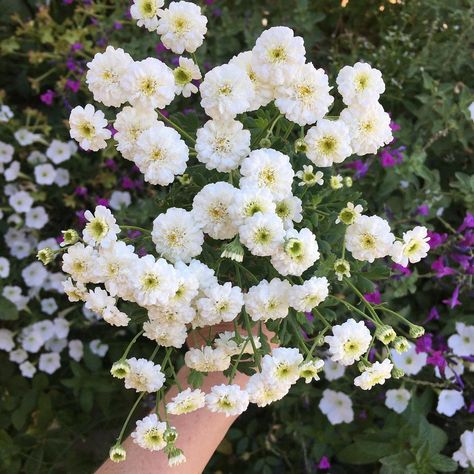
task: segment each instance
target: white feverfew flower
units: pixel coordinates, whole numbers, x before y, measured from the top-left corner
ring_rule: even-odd
[[[46,151],[46,155],[53,163],[57,165],[70,159],[72,155],[76,150],[71,147],[71,143],[76,147],[74,142],[63,142],[57,139],[53,139],[48,147]]]
[[[137,142],[142,132],[150,128],[157,123],[158,116],[156,111],[152,108],[132,107],[126,106],[118,113],[113,126],[117,131],[114,137],[117,143],[117,149],[125,159],[133,160],[137,149]]]
[[[239,189],[235,191],[234,200],[231,210],[232,218],[238,226],[244,224],[247,219],[253,216],[257,213],[268,214],[274,214],[276,209],[271,192],[267,189],[254,187],[255,188],[249,188]]]
[[[254,187],[267,189],[271,192],[275,199],[283,199],[290,195],[294,174],[294,172],[288,156],[278,151],[271,149],[259,149],[251,152],[249,156],[243,160],[240,171],[242,176],[240,180],[240,185],[241,189]]]
[[[53,352],[49,353],[44,353],[40,355],[39,360],[38,369],[49,374],[52,374],[61,367],[60,360],[60,354]]]
[[[465,468],[474,467],[474,430],[470,431],[466,430],[461,434],[460,441],[461,445],[459,449],[454,453],[452,457],[461,467]],[[474,115],[474,110],[471,114]]]
[[[31,196],[28,192],[24,191],[19,191],[9,196],[8,202],[14,211],[18,213],[27,213],[31,209],[34,202],[33,198]]]
[[[109,324],[114,326],[121,327],[127,326],[130,320],[127,314],[121,311],[116,307],[116,306],[112,305],[107,307],[103,310],[102,315],[103,319]]]
[[[187,352],[186,352],[184,360],[187,367],[204,373],[211,372],[220,372],[226,370],[230,365],[230,356],[223,350],[218,348],[214,349],[209,346],[204,346],[199,349],[197,348],[192,348]]]
[[[278,248],[276,253],[271,256],[271,262],[275,269],[283,276],[290,275],[301,276],[303,272],[309,268],[319,259],[320,255],[316,238],[312,232],[308,228],[304,228],[299,231],[290,228],[286,233],[283,244]]]
[[[463,323],[458,322],[456,325],[456,333],[452,335],[448,338],[448,345],[451,349],[454,354],[460,357],[468,357],[474,355],[474,325],[466,325]]]
[[[165,377],[159,364],[154,364],[153,362],[143,358],[138,359],[134,358],[127,359],[130,369],[129,373],[124,377],[125,388],[129,389],[133,389],[139,392],[144,392],[153,393],[158,391],[163,385],[165,381]]]
[[[351,225],[360,217],[363,210],[363,206],[359,205],[354,206],[353,202],[348,202],[345,208],[342,209],[337,218],[335,222],[337,224],[342,222],[347,225]]]
[[[106,106],[118,107],[127,100],[127,95],[121,83],[123,77],[127,72],[133,61],[132,57],[121,48],[116,49],[109,45],[106,49],[104,53],[96,53],[92,61],[87,63],[87,69],[86,82],[90,91],[92,92],[95,100],[102,103]]]
[[[166,186],[172,183],[176,176],[185,172],[189,155],[189,151],[187,146],[178,133],[174,129],[164,126],[160,121],[157,124],[141,133],[137,143],[137,148],[133,160],[144,175],[145,181],[157,185]]]
[[[228,183],[222,182],[207,184],[196,195],[193,200],[193,208],[192,213],[196,222],[202,229],[204,233],[208,234],[211,238],[220,240],[233,238],[238,231],[231,209],[236,191],[234,187]]]
[[[206,265],[198,260],[193,259],[189,265],[189,270],[192,274],[198,281],[200,290],[204,290],[218,283],[218,281],[214,271]]]
[[[78,106],[72,109],[69,119],[70,132],[70,136],[77,141],[83,150],[97,151],[107,146],[106,140],[111,137],[111,131],[106,128],[107,122],[103,112],[94,108],[91,104],[87,104],[85,108]]]
[[[237,168],[241,162],[250,152],[250,131],[244,130],[241,122],[234,120],[209,120],[197,132],[195,148],[197,153],[197,159],[206,165],[206,168],[210,170],[215,169],[220,172],[228,172]]]
[[[32,378],[37,371],[36,367],[29,361],[24,361],[19,367],[22,375],[27,378]]]
[[[334,100],[329,92],[330,90],[328,78],[322,69],[316,69],[312,64],[308,63],[296,68],[292,71],[293,75],[292,79],[286,84],[282,85],[276,89],[275,95],[276,97],[275,104],[280,111],[289,120],[296,123],[301,126],[312,124],[321,119],[327,114]]]
[[[408,375],[414,375],[418,374],[427,363],[427,354],[423,352],[417,353],[416,350],[416,346],[412,343],[408,341],[408,350],[400,354],[395,350],[391,350],[392,356],[393,361],[396,367],[401,369]]]
[[[133,3],[130,8],[130,13],[133,19],[137,20],[137,25],[140,27],[145,27],[149,31],[155,31],[158,25],[158,15],[162,13],[162,10],[160,10],[164,4],[164,0],[133,0]]]
[[[84,215],[85,218],[88,222],[83,231],[83,240],[88,244],[92,246],[98,245],[106,248],[113,244],[117,239],[117,235],[120,231],[120,227],[116,223],[116,221],[110,210],[104,206],[100,205],[95,208],[94,215],[91,211],[87,210]]]
[[[326,415],[329,421],[333,425],[344,423],[351,423],[354,419],[354,413],[351,398],[342,392],[334,391],[330,389],[325,389],[323,392],[323,396],[319,404],[319,407],[323,414]]]
[[[176,87],[173,73],[171,69],[159,59],[149,57],[144,60],[132,63],[126,73],[122,78],[121,85],[129,103],[133,106],[140,106],[144,108],[156,108],[163,109],[172,102],[175,96]]]
[[[326,299],[329,293],[329,284],[326,277],[312,277],[301,285],[294,285],[291,290],[290,295],[290,305],[296,310],[300,312],[310,312],[313,308],[317,306]]]
[[[14,154],[14,147],[11,145],[7,143],[0,141],[0,163],[5,164],[9,163],[12,159]]]
[[[179,415],[189,413],[199,409],[205,406],[205,393],[198,389],[193,390],[190,388],[188,388],[183,391],[179,392],[171,401],[167,403],[166,407],[169,414],[175,415]]]
[[[253,321],[266,321],[269,319],[280,319],[284,318],[288,315],[289,307],[289,295],[291,291],[291,284],[286,280],[282,280],[275,278],[270,281],[263,280],[257,285],[249,288],[248,293],[244,295],[244,301],[246,310]]]
[[[323,175],[321,171],[314,172],[312,165],[303,165],[303,170],[297,171],[296,176],[302,181],[297,186],[306,186],[310,187],[316,185],[314,184],[322,185],[324,184]]]
[[[176,84],[176,94],[182,94],[185,99],[198,92],[198,88],[191,82],[200,80],[202,76],[198,66],[190,59],[179,56],[179,65],[173,72]]]
[[[228,356],[238,355],[242,352],[244,354],[253,354],[253,346],[250,337],[246,336],[240,336],[240,343],[235,342],[235,332],[229,331],[225,331],[219,334],[218,337],[214,340],[214,344],[216,348],[222,349]],[[261,346],[260,337],[253,337],[256,349],[259,349]]]
[[[85,246],[81,243],[76,243],[68,248],[67,252],[63,256],[62,271],[70,275],[75,280],[82,283],[87,283],[93,280],[93,274],[96,263],[96,254],[91,246]]]
[[[302,203],[301,199],[295,196],[289,196],[285,198],[276,202],[275,210],[276,214],[283,222],[284,228],[287,229],[293,228],[293,222],[300,223],[302,220]]]
[[[358,322],[351,318],[342,324],[333,326],[332,330],[333,336],[325,336],[325,341],[329,346],[329,351],[332,360],[346,366],[351,365],[356,361],[368,350],[371,340],[371,333],[362,321]]]
[[[250,377],[246,386],[246,392],[248,393],[250,402],[255,404],[260,407],[263,407],[283,398],[289,392],[290,385],[283,383],[276,383],[276,381],[267,377],[262,373],[256,373]]]
[[[299,368],[299,374],[300,378],[304,378],[306,384],[310,384],[313,380],[318,381],[320,380],[319,374],[322,370],[324,366],[324,361],[320,359],[313,359],[315,360],[308,361],[301,364]]]
[[[231,59],[228,63],[238,67],[246,74],[252,83],[253,93],[250,107],[247,111],[253,111],[267,105],[273,100],[273,88],[272,84],[264,81],[259,78],[255,72],[254,67],[253,51],[247,51],[239,54]]]
[[[110,197],[109,202],[111,208],[117,211],[122,210],[130,206],[131,202],[131,196],[129,192],[125,191],[113,191]]]
[[[296,348],[291,348],[279,347],[272,350],[271,354],[266,354],[262,360],[262,373],[267,377],[279,383],[294,385],[300,376],[300,366],[303,362],[303,357]]]
[[[175,264],[175,268],[178,282],[178,288],[170,303],[172,306],[181,307],[189,306],[198,293],[200,282],[196,276],[186,264],[180,261]]]
[[[170,347],[181,348],[185,342],[187,335],[186,325],[174,322],[170,323],[157,320],[148,321],[143,324],[144,336],[154,341],[158,344],[164,347]]]
[[[378,102],[361,105],[354,105],[343,110],[340,115],[340,119],[348,126],[351,138],[351,146],[354,153],[360,156],[368,154],[375,154],[380,147],[389,143],[393,140],[393,136],[390,126],[390,117]]]
[[[307,131],[305,138],[305,142],[307,147],[306,154],[308,158],[318,167],[329,167],[336,163],[341,163],[352,154],[351,139],[348,126],[341,120],[335,120],[322,119],[314,126]]]
[[[420,226],[416,226],[415,228],[403,234],[403,242],[397,241],[394,243],[391,251],[391,256],[393,261],[403,266],[407,266],[409,262],[412,263],[416,263],[427,256],[430,247],[428,243],[430,239],[428,236],[426,227]]]
[[[90,290],[85,298],[85,307],[90,310],[97,314],[102,316],[104,311],[107,306],[115,306],[115,298],[111,297],[106,291],[99,287],[97,287],[92,290]]]
[[[232,119],[238,114],[245,112],[251,108],[251,104],[253,97],[252,83],[246,74],[236,66],[229,64],[226,64],[216,67],[206,74],[200,86],[201,101],[201,105],[204,109],[206,114],[214,119]]]
[[[196,303],[199,314],[199,319],[207,325],[213,325],[223,321],[226,322],[233,321],[241,311],[243,304],[243,298],[241,290],[239,286],[232,286],[231,282],[227,282],[223,285],[216,285],[205,291],[205,297],[198,299]]]
[[[394,240],[394,236],[387,221],[377,216],[366,216],[364,215],[357,218],[354,223],[347,227],[345,243],[346,249],[351,252],[353,257],[358,260],[372,262],[377,258],[382,258],[390,254]]]
[[[443,389],[439,394],[438,403],[436,409],[437,412],[446,416],[451,417],[459,410],[464,407],[465,403],[462,393],[456,390],[448,389]]]
[[[30,209],[27,213],[25,219],[25,225],[32,229],[42,229],[47,223],[49,219],[48,215],[45,210],[43,206],[38,206]]]
[[[4,279],[8,277],[10,273],[10,262],[4,257],[0,257],[0,278],[2,278]]]
[[[174,267],[161,258],[157,260],[151,255],[147,255],[139,259],[134,283],[135,289],[135,297],[138,304],[144,306],[150,306],[159,303],[165,305],[175,294],[178,288],[178,282]]]
[[[81,301],[85,300],[87,294],[87,290],[84,284],[79,282],[75,285],[70,277],[62,283],[64,291],[68,297],[69,301],[74,302]]]
[[[176,54],[181,54],[185,51],[193,53],[202,45],[207,29],[207,18],[203,15],[199,6],[190,2],[182,1],[170,3],[168,8],[160,12],[158,24],[156,32],[161,36],[161,40],[164,45]]]
[[[24,268],[21,273],[23,279],[26,285],[31,288],[37,288],[41,287],[47,276],[47,271],[44,266],[41,262],[33,262]]]
[[[244,222],[239,228],[240,241],[248,248],[253,255],[260,256],[269,256],[274,254],[279,246],[282,244],[285,233],[282,220],[274,214],[270,213],[264,214],[259,212],[248,218]]]
[[[393,389],[387,390],[386,394],[385,403],[386,406],[394,411],[399,414],[405,411],[411,398],[411,393],[407,390],[403,388],[398,389]]]
[[[375,362],[369,367],[364,370],[361,375],[360,375],[354,379],[354,384],[364,390],[370,390],[373,386],[378,384],[383,385],[387,379],[391,378],[391,372],[393,368],[393,365],[389,359],[385,359],[382,363],[379,362]]]
[[[224,384],[212,387],[210,393],[206,395],[205,399],[207,408],[211,411],[217,413],[222,413],[226,415],[226,417],[239,415],[247,409],[249,402],[249,397],[246,391],[241,389],[239,385],[227,385]]]
[[[34,170],[35,180],[37,184],[42,185],[50,185],[54,183],[56,178],[56,171],[54,167],[50,164],[42,164],[36,166]]]
[[[295,36],[292,29],[281,26],[270,28],[262,33],[257,40],[252,52],[253,56],[253,68],[258,78],[263,82],[269,84],[281,85],[291,79],[291,72],[296,67],[304,65],[306,53],[302,37]]]
[[[380,71],[371,67],[369,64],[358,62],[352,66],[345,66],[340,70],[336,80],[338,86],[338,90],[342,97],[344,103],[349,106],[355,103],[363,105],[372,102],[377,102],[380,96],[385,90],[385,85]]]
[[[152,451],[158,451],[165,448],[167,444],[164,438],[165,431],[167,430],[167,423],[159,421],[157,414],[154,413],[136,422],[136,429],[132,432],[131,436],[134,442],[143,448]]]
[[[182,261],[189,264],[190,260],[201,253],[204,240],[204,236],[202,231],[194,218],[194,213],[178,208],[170,208],[164,213],[159,215],[153,222],[152,240],[155,244],[157,252],[161,254],[163,257],[172,262]]]
[[[9,352],[14,348],[15,344],[13,338],[13,334],[10,330],[6,329],[0,329],[0,350],[3,350]]]

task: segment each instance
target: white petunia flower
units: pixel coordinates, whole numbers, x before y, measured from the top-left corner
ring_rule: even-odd
[[[124,377],[125,388],[129,389],[133,389],[139,392],[144,392],[153,393],[158,391],[163,385],[165,381],[165,376],[161,370],[161,366],[159,364],[155,364],[151,361],[143,358],[137,359],[133,357],[127,360],[130,367],[130,372]]]
[[[265,83],[269,84],[280,85],[291,80],[293,68],[304,65],[306,53],[303,38],[295,36],[292,29],[281,26],[277,27],[273,27],[263,32],[257,39],[254,47],[252,51],[253,57],[253,68],[258,78]]]
[[[46,151],[46,155],[53,163],[57,165],[61,163],[69,160],[73,154],[77,151],[77,147],[73,141],[65,142],[55,139],[53,139],[48,147]]]
[[[192,81],[199,81],[202,77],[200,70],[197,64],[195,64],[193,60],[179,56],[179,65],[173,72],[176,84],[176,95],[182,94],[184,98],[189,98],[193,94],[198,93],[198,88],[194,85]]]
[[[460,437],[460,441],[461,445],[459,449],[454,453],[452,457],[461,467],[465,468],[474,467],[474,430],[472,431],[465,430]],[[474,112],[471,113],[474,115]]]
[[[56,170],[56,174],[54,183],[58,186],[63,187],[68,185],[70,181],[70,175],[68,170],[63,168],[57,168]]]
[[[87,69],[86,82],[90,91],[92,92],[95,100],[102,103],[106,106],[118,107],[128,99],[127,94],[121,82],[124,75],[126,74],[133,63],[132,57],[121,48],[116,49],[109,45],[103,53],[96,53],[92,61],[87,63]]]
[[[6,329],[0,329],[0,350],[3,350],[9,352],[14,348],[15,344],[13,338],[13,334],[10,330]]]
[[[14,116],[13,112],[9,106],[4,104],[0,105],[0,122],[8,122]]]
[[[348,126],[351,138],[351,146],[354,153],[360,156],[368,154],[375,154],[380,147],[390,143],[393,139],[392,132],[390,126],[390,117],[378,102],[361,105],[353,105],[343,110],[340,115],[340,119]]]
[[[32,378],[37,371],[36,367],[29,361],[24,361],[19,367],[22,375],[27,378]]]
[[[121,85],[129,103],[133,106],[139,106],[145,108],[156,108],[163,109],[172,102],[175,96],[176,88],[174,76],[172,70],[159,59],[149,57],[141,61],[132,63],[122,78]]]
[[[250,152],[250,131],[244,130],[241,122],[234,120],[209,120],[197,132],[195,148],[197,153],[197,159],[206,165],[206,168],[210,170],[215,169],[220,172],[228,172],[237,168],[241,162]]]
[[[92,246],[97,245],[107,248],[117,240],[117,235],[120,231],[120,227],[116,224],[116,220],[110,210],[103,206],[101,204],[95,208],[94,214],[88,210],[84,213],[84,217],[88,222],[83,231],[83,241]]]
[[[326,359],[324,362],[324,366],[323,371],[324,369],[325,378],[329,381],[336,380],[344,376],[345,372],[345,366],[337,362],[335,362],[330,359]]]
[[[251,81],[245,73],[236,66],[229,64],[224,64],[213,69],[206,74],[200,86],[201,101],[201,105],[204,109],[206,114],[214,119],[232,119],[238,114],[248,111],[251,107],[253,90]]]
[[[387,221],[377,216],[366,216],[364,215],[357,218],[354,223],[347,227],[345,242],[346,249],[351,252],[353,257],[358,260],[372,262],[377,258],[382,258],[390,254],[394,240],[394,236]]]
[[[78,106],[72,109],[69,119],[70,132],[70,136],[77,141],[83,150],[97,151],[107,146],[106,140],[111,137],[111,131],[106,128],[107,122],[103,112],[94,108],[91,104],[87,104],[85,108]]]
[[[133,19],[137,20],[137,25],[140,27],[145,27],[149,31],[155,31],[158,25],[158,17],[162,12],[161,8],[164,4],[164,0],[133,0],[133,3],[130,8],[130,14]]]
[[[318,167],[327,167],[331,166],[335,163],[341,163],[352,154],[351,139],[348,126],[341,120],[335,120],[322,119],[314,126],[308,130],[305,137],[305,141],[307,148],[305,152],[308,158]]]
[[[157,414],[153,413],[142,419],[137,421],[135,430],[132,432],[131,436],[134,442],[143,448],[152,451],[158,451],[163,449],[166,447],[167,443],[164,438],[165,432],[167,429],[167,423],[159,421]]]
[[[328,78],[322,69],[317,69],[310,63],[294,68],[293,72],[293,77],[289,82],[278,87],[275,92],[275,104],[280,111],[289,120],[296,123],[301,126],[312,124],[321,119],[327,114],[334,100],[330,93]]]
[[[47,271],[42,263],[38,262],[34,262],[24,267],[21,273],[23,279],[26,285],[31,288],[37,288],[41,287],[47,276]]]
[[[364,370],[361,375],[360,375],[354,379],[354,384],[364,390],[370,390],[374,385],[378,384],[383,385],[387,379],[391,378],[391,372],[393,368],[393,365],[390,359],[385,359],[382,363],[378,362],[375,362],[369,367]]]
[[[456,390],[448,389],[443,389],[439,394],[438,403],[436,409],[438,413],[451,417],[459,410],[464,407],[465,403],[462,393]]]
[[[428,242],[430,239],[427,233],[426,227],[420,226],[416,226],[415,228],[403,234],[403,242],[398,241],[394,242],[391,252],[391,256],[393,261],[403,266],[407,266],[409,262],[412,263],[416,263],[427,256],[430,246]]]
[[[33,198],[31,196],[28,192],[24,191],[19,191],[9,197],[8,202],[15,212],[20,213],[27,213],[31,208],[34,202]]]
[[[60,354],[53,352],[50,353],[44,353],[40,355],[39,360],[38,366],[39,370],[40,370],[49,374],[52,374],[61,367],[60,358]]]
[[[474,325],[465,325],[464,323],[456,322],[456,333],[452,335],[448,338],[448,345],[451,349],[454,354],[460,357],[468,357],[474,355]]]
[[[205,185],[196,195],[193,200],[193,206],[192,213],[196,222],[202,229],[204,233],[208,234],[211,238],[220,240],[233,238],[237,234],[238,230],[231,208],[234,202],[234,197],[237,190],[230,184],[223,182],[218,182]]]
[[[263,280],[257,285],[249,288],[248,293],[244,295],[245,308],[249,315],[253,321],[266,321],[269,319],[279,319],[284,318],[288,315],[289,307],[289,295],[291,291],[291,284],[286,280],[282,280],[275,278],[270,281]]]
[[[395,350],[391,350],[392,356],[393,361],[396,367],[401,369],[408,375],[414,375],[418,374],[427,363],[427,354],[423,352],[417,353],[416,346],[412,343],[408,341],[408,350],[400,354]]]
[[[165,47],[177,54],[181,54],[185,51],[193,53],[202,45],[207,29],[207,18],[203,15],[199,6],[190,2],[182,1],[170,3],[167,9],[160,11],[158,25],[156,31],[161,36],[161,40]]]
[[[159,215],[153,222],[152,240],[155,244],[157,252],[169,261],[173,262],[182,261],[189,264],[190,260],[201,253],[204,240],[204,236],[202,231],[194,217],[194,213],[178,208],[170,208],[164,213]]]
[[[10,352],[9,356],[9,360],[18,364],[20,364],[24,362],[28,357],[28,353],[23,349],[21,347]]]
[[[84,350],[82,341],[81,341],[77,339],[73,339],[75,340],[70,340],[68,344],[68,351],[69,357],[70,357],[77,362],[78,362],[82,359]]]
[[[5,169],[4,173],[4,177],[7,182],[11,182],[16,180],[19,175],[20,171],[20,162],[18,161],[12,161],[9,167]]]
[[[249,397],[246,391],[241,389],[239,385],[229,385],[221,384],[223,385],[213,386],[210,393],[206,395],[205,399],[207,408],[211,411],[217,413],[222,413],[226,415],[226,417],[239,415],[247,409],[249,402]]]
[[[137,143],[137,149],[133,160],[144,175],[145,181],[163,186],[167,186],[173,182],[176,176],[185,172],[187,163],[189,156],[189,151],[187,146],[179,134],[174,129],[164,126],[160,121],[157,124],[141,133]]]
[[[130,206],[131,202],[131,196],[129,192],[125,191],[113,191],[110,197],[109,202],[111,208],[117,211],[122,210]]]
[[[42,185],[50,185],[54,183],[56,178],[56,171],[54,167],[50,164],[46,163],[46,164],[37,165],[34,170],[35,180],[37,184]]]
[[[290,195],[294,174],[294,172],[288,156],[276,150],[264,148],[252,151],[248,157],[243,160],[240,171],[242,176],[240,180],[240,185],[241,189],[254,187],[267,189],[271,192],[275,199],[283,199]]]
[[[385,85],[380,71],[371,67],[369,64],[358,62],[352,66],[345,66],[340,70],[336,80],[338,86],[338,90],[342,97],[344,103],[349,106],[355,103],[363,105],[372,102],[378,101],[380,96],[385,90]]]
[[[285,233],[282,220],[274,214],[258,212],[251,217],[247,218],[243,224],[239,228],[240,241],[248,248],[253,255],[260,256],[269,256],[274,254],[280,244],[282,244]]]
[[[389,408],[400,414],[405,411],[411,398],[411,393],[407,390],[403,388],[398,389],[393,389],[387,390],[386,394],[385,405]]]
[[[10,273],[10,262],[4,257],[0,257],[0,278],[2,278],[4,279],[8,277]]]
[[[40,134],[36,134],[31,132],[25,128],[22,128],[17,130],[14,134],[14,136],[18,143],[22,146],[27,146],[32,144],[37,141],[39,141],[42,137]]]
[[[11,145],[7,143],[0,141],[0,163],[5,164],[9,163],[12,159],[14,154],[14,147]]]
[[[98,339],[96,339],[89,342],[89,348],[91,352],[99,357],[104,357],[107,352],[109,348],[109,346]]]
[[[42,312],[47,313],[45,314],[52,315],[58,308],[58,306],[55,299],[53,298],[46,298],[41,301],[41,308]]]
[[[302,312],[310,312],[313,308],[317,306],[326,299],[329,293],[329,283],[326,277],[312,277],[301,285],[294,285],[291,290],[290,295],[290,306],[296,310]]]
[[[351,423],[354,419],[354,413],[351,398],[342,392],[334,391],[330,389],[325,389],[323,392],[323,396],[319,404],[319,407],[323,414],[326,415],[329,421],[333,425],[344,423]]]
[[[25,217],[25,225],[32,229],[40,229],[44,227],[47,223],[49,221],[49,217],[45,210],[43,206],[38,206],[30,209],[27,213]]]
[[[364,353],[368,350],[371,340],[371,333],[362,321],[357,322],[351,318],[342,324],[333,326],[332,329],[333,336],[325,336],[324,341],[329,344],[329,352],[333,361],[346,366],[350,365],[359,360]]]

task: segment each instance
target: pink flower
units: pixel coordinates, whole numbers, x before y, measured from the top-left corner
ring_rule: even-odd
[[[75,93],[79,90],[81,83],[79,80],[74,81],[76,80],[67,79],[65,87],[70,89],[71,91]]]
[[[365,299],[370,303],[375,304],[381,304],[382,300],[381,299],[381,294],[377,288],[375,292],[369,293],[364,294]]]
[[[320,460],[317,467],[322,470],[326,470],[331,468],[331,465],[327,456],[323,456]]]
[[[441,256],[433,262],[430,268],[436,272],[436,276],[437,278],[441,278],[445,276],[451,275],[456,273],[456,271],[452,268],[444,265],[444,258],[445,257]]]
[[[53,90],[49,89],[47,91],[40,95],[40,100],[45,104],[49,106],[52,105],[55,96],[55,92]]]

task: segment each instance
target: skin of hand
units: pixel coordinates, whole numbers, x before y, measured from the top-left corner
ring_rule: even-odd
[[[120,463],[115,463],[108,459],[96,472],[96,474],[201,474],[218,446],[237,417],[211,412],[204,407],[191,413],[177,416],[169,414],[168,419],[171,426],[175,427],[179,435],[176,446],[184,451],[187,461],[179,466],[169,467],[167,458],[163,451],[155,452],[143,449],[133,442],[130,435],[123,444],[127,452],[126,460]],[[201,390],[208,394],[212,386],[229,383],[227,379],[222,372],[211,372],[205,377]],[[189,347],[205,345],[205,339],[196,331],[192,331],[188,337],[187,342]],[[212,338],[221,332],[234,330],[233,323],[222,323],[212,327],[210,333]],[[189,369],[185,365],[178,371],[177,378],[183,390],[189,387],[187,380]],[[246,386],[249,376],[237,371],[232,383],[239,385],[242,389]],[[175,384],[165,395],[165,402],[169,401],[179,392]],[[263,330],[271,347],[277,346],[270,341],[274,335],[263,324]],[[241,334],[244,338],[247,334],[242,330]],[[209,333],[206,329],[206,338]],[[257,332],[256,326],[253,334]]]

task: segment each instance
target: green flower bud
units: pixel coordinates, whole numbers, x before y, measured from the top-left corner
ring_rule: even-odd
[[[396,338],[396,334],[394,330],[391,326],[387,325],[381,325],[376,328],[375,334],[376,338],[384,344],[387,345],[391,342]]]
[[[402,378],[405,374],[404,370],[397,367],[394,367],[391,372],[392,378],[397,379]]]
[[[353,181],[351,177],[345,177],[344,179],[344,183],[346,187],[352,187],[353,183]]]
[[[77,232],[73,229],[68,229],[64,231],[62,231],[63,237],[63,241],[61,244],[61,246],[69,245],[73,245],[74,244],[79,240],[79,236]]]
[[[119,360],[113,364],[111,369],[110,372],[112,376],[116,378],[121,379],[125,378],[129,373],[130,371],[130,367],[129,363],[125,360]]]
[[[163,437],[164,441],[168,444],[172,444],[175,443],[175,442],[178,437],[178,433],[175,429],[174,427],[168,427],[165,431]]]
[[[47,247],[38,251],[37,255],[37,259],[41,261],[43,265],[47,265],[53,261],[55,256],[54,252],[51,248]]]
[[[405,337],[401,336],[397,336],[394,340],[393,342],[393,346],[396,351],[401,354],[402,353],[406,352],[409,348],[408,341]]]
[[[350,265],[348,261],[344,259],[339,259],[335,261],[334,266],[334,270],[339,281],[342,281],[343,277],[345,276],[349,278],[351,276],[350,271]]]
[[[186,173],[181,176],[178,176],[177,178],[181,185],[185,186],[189,185],[192,181],[192,177],[188,174]]]
[[[114,462],[118,463],[124,461],[126,458],[126,450],[120,445],[115,445],[110,449],[109,454],[109,458]]]
[[[306,153],[307,149],[307,145],[304,139],[305,138],[300,138],[295,141],[294,148],[296,153]]]
[[[316,346],[319,347],[323,346],[325,342],[325,336],[324,334],[320,334],[315,338],[315,342],[314,340]]]
[[[244,250],[240,242],[238,236],[229,243],[223,246],[222,249],[221,258],[227,258],[239,262],[243,261],[244,254]]]
[[[262,138],[259,143],[259,146],[262,148],[270,148],[272,144],[271,140],[267,138]]]
[[[418,338],[424,335],[425,331],[423,327],[416,325],[410,325],[409,332],[410,337],[414,338]]]
[[[330,179],[330,186],[333,190],[337,190],[343,187],[342,180],[343,182],[343,180],[342,176],[338,175],[334,176],[333,175]]]

